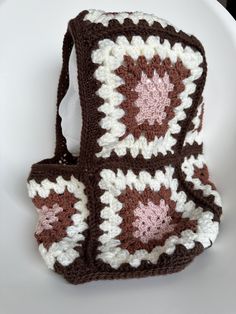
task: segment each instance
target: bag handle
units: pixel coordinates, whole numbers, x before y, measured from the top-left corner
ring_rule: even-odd
[[[59,114],[59,107],[69,87],[69,61],[71,52],[74,44],[73,39],[68,29],[65,35],[63,41],[62,56],[62,67],[60,75],[57,93],[56,116],[56,138],[55,155],[54,157],[56,162],[66,164],[70,163],[75,164],[77,160],[77,157],[75,157],[68,151],[65,137],[63,136],[61,124],[62,120]]]

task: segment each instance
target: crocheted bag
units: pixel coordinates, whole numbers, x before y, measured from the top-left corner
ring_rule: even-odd
[[[83,119],[79,157],[75,157],[68,151],[61,127],[61,118],[57,111],[55,156],[33,165],[28,181],[28,190],[39,215],[35,236],[38,242],[40,251],[48,267],[63,275],[70,282],[75,284],[98,279],[128,278],[171,273],[182,270],[197,255],[212,245],[218,233],[221,210],[221,201],[215,186],[209,179],[208,169],[202,154],[202,123],[203,109],[202,94],[206,78],[207,66],[203,47],[197,39],[175,28],[165,21],[152,15],[141,13],[105,13],[101,11],[91,10],[82,12],[69,23],[63,46],[63,65],[59,83],[57,109],[68,89],[69,81],[68,64],[71,51],[74,45],[76,51],[80,100]]]

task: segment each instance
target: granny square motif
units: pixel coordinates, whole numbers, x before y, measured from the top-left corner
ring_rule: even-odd
[[[28,180],[28,192],[38,212],[38,222],[35,233],[41,255],[49,268],[61,274],[70,282],[75,284],[101,279],[130,278],[172,273],[181,270],[206,248],[210,247],[217,237],[221,213],[221,200],[215,186],[210,180],[207,166],[203,156],[202,127],[204,104],[202,95],[206,79],[207,67],[204,49],[198,39],[179,30],[167,22],[153,15],[135,12],[110,13],[94,10],[82,12],[69,22],[63,45],[63,64],[58,89],[55,154],[53,158],[43,160],[33,165]],[[82,112],[82,127],[79,157],[68,152],[66,140],[62,133],[59,106],[69,87],[69,63],[72,47],[76,53],[79,95]]]

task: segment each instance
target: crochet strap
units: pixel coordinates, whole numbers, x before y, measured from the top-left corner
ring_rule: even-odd
[[[77,158],[75,157],[68,151],[65,137],[63,136],[61,124],[62,120],[59,114],[59,106],[67,91],[69,86],[69,60],[73,45],[73,39],[68,29],[64,37],[62,52],[62,56],[63,60],[61,72],[58,86],[57,97],[57,101],[56,124],[56,138],[55,157],[58,161],[63,163],[66,161],[70,161],[73,163]]]

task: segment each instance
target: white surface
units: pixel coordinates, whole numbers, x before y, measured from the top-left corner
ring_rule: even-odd
[[[235,266],[236,252],[235,246],[236,232],[235,188],[236,182],[235,158],[236,148],[235,98],[236,58],[236,24],[232,17],[214,0],[142,0],[125,0],[113,1],[107,0],[79,2],[78,0],[58,1],[0,0],[0,37],[1,41],[0,58],[0,129],[1,133],[0,150],[0,250],[0,314],[31,313],[61,313],[72,312],[105,314],[160,313],[176,314],[235,313],[236,304],[235,291],[236,270]],[[184,271],[170,276],[121,281],[102,281],[79,286],[69,285],[59,276],[47,270],[39,254],[33,235],[37,215],[27,195],[25,182],[32,163],[51,156],[54,149],[54,131],[56,91],[61,64],[61,50],[63,35],[66,29],[67,21],[81,10],[87,8],[97,8],[109,11],[131,11],[138,10],[153,13],[172,22],[180,28],[198,36],[205,46],[209,68],[208,76],[205,92],[206,104],[204,125],[205,147],[206,156],[212,177],[223,197],[224,207],[224,216],[219,236],[213,247],[200,256]]]

